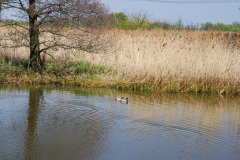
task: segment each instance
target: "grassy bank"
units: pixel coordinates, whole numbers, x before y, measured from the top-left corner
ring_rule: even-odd
[[[47,56],[48,61],[44,70],[40,74],[27,69],[27,61],[16,66],[14,60],[23,59],[27,59],[29,55],[29,49],[23,47],[16,49],[1,49],[2,57],[8,57],[8,62],[1,58],[1,82],[8,83],[29,83],[73,85],[95,87],[107,87],[130,90],[144,90],[164,92],[201,93],[234,94],[240,94],[240,88],[240,35],[235,33],[227,33],[208,31],[172,31],[160,30],[144,31],[140,30],[134,31],[110,30],[107,35],[112,38],[111,44],[108,45],[107,52],[96,54],[92,54],[85,52],[77,52],[73,50],[71,52],[62,50],[54,51],[48,53],[58,61],[66,62],[72,62],[63,67],[56,63],[50,62],[51,58]],[[80,61],[90,62],[85,65],[99,67],[98,71],[86,70],[82,73],[84,69],[78,68]],[[112,66],[111,69],[102,69],[107,66]],[[23,69],[18,69],[22,65]]]
[[[107,87],[112,85],[114,79],[109,78],[116,74],[112,68],[113,67],[100,66],[92,64],[85,62],[69,63],[64,65],[60,65],[59,63],[54,62],[50,62],[50,61],[46,63],[45,68],[43,68],[41,72],[37,72],[28,67],[28,60],[24,59],[15,59],[11,60],[4,60],[0,61],[0,83],[17,84],[32,84],[55,85],[73,85],[77,86],[96,87]]]
[[[50,85],[66,85],[86,87],[113,88],[124,90],[139,91],[154,91],[170,93],[210,93],[227,94],[231,94],[235,95],[240,93],[240,89],[239,86],[234,86],[230,83],[226,83],[217,81],[202,81],[198,80],[188,81],[178,81],[173,79],[163,79],[157,82],[153,79],[145,82],[141,82],[136,79],[136,81],[132,80],[124,80],[124,78],[119,76],[119,74],[116,70],[111,67],[96,65],[86,62],[73,62],[63,66],[59,64],[51,62],[47,62],[45,68],[39,73],[34,71],[28,67],[28,61],[23,59],[16,59],[18,60],[4,61],[0,61],[0,82],[3,84],[13,84],[18,85],[27,84]]]

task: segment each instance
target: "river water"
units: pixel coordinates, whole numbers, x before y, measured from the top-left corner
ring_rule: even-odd
[[[100,89],[72,88],[47,88],[37,86],[33,87],[0,87],[0,160],[20,160],[24,159],[29,160],[73,160],[77,159],[82,160],[159,160],[189,159],[200,160],[206,159],[217,160],[235,160],[240,159],[240,99],[237,97],[226,97],[206,95],[187,95],[171,94],[167,95],[154,93],[125,93],[114,90]],[[115,98],[124,96],[129,98],[128,104],[115,100]]]

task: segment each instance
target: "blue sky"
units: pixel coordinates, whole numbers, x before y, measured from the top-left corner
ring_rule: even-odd
[[[240,22],[240,0],[100,0],[104,3],[109,7],[112,12],[123,12],[129,15],[140,12],[147,13],[152,20],[164,20],[171,23],[175,23],[180,17],[184,22],[185,24],[190,23],[196,24],[198,23],[200,24],[206,22],[210,22],[215,23],[222,22],[226,24],[230,24],[235,21]]]
[[[99,0],[108,6],[112,12],[123,12],[129,15],[140,12],[148,14],[149,18],[153,21],[155,20],[166,21],[170,23],[175,23],[179,18],[183,20],[184,24],[189,24],[191,23],[200,25],[201,23],[210,22],[215,23],[222,22],[226,24],[232,24],[232,22],[240,22],[240,0]],[[7,13],[5,12],[2,19],[9,19],[9,18],[13,19],[15,18],[8,15],[14,14],[8,11]]]

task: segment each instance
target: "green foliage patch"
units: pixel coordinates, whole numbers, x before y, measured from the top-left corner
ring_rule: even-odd
[[[232,24],[228,24],[220,23],[214,24],[210,22],[202,23],[201,26],[197,25],[191,24],[184,25],[183,21],[179,18],[176,23],[169,23],[165,21],[153,21],[155,22],[150,21],[147,15],[141,14],[140,13],[136,16],[128,16],[122,12],[118,13],[116,13],[112,14],[112,24],[114,28],[126,30],[134,30],[138,29],[149,30],[155,29],[174,30],[209,30],[229,32],[240,32],[240,23],[238,22],[233,22]]]
[[[93,74],[104,73],[111,72],[112,71],[112,67],[100,66],[92,64],[88,62],[79,62],[74,65],[75,67],[75,73],[78,74],[87,74],[85,73]]]
[[[218,31],[231,32],[240,32],[240,23],[238,22],[234,22],[231,24],[227,24],[229,25],[222,23],[220,23],[214,24],[210,22],[205,22],[207,23],[202,23],[201,26],[200,30],[211,30],[216,31],[220,30]]]

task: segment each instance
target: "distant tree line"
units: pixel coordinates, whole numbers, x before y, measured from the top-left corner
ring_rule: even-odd
[[[105,18],[103,15],[101,20],[95,21],[91,21],[100,26],[104,26],[104,27],[108,26],[119,29],[128,30],[134,30],[138,29],[149,30],[155,29],[174,30],[206,30],[204,31],[211,30],[215,31],[232,32],[240,32],[240,22],[234,22],[231,24],[218,23],[216,24],[210,22],[202,23],[201,25],[197,24],[190,23],[185,25],[182,20],[183,19],[179,19],[174,23],[170,23],[166,21],[151,21],[147,13],[140,13],[129,15],[129,16],[122,12],[117,13],[107,14],[106,13]],[[29,22],[25,21],[16,21],[9,19],[11,20],[5,20],[5,23],[10,24],[26,24]],[[78,19],[73,19],[71,20],[75,22],[66,23],[67,26],[77,25],[75,24],[81,25],[77,23]],[[44,26],[52,26],[54,25],[50,20],[45,22]],[[61,13],[61,17],[67,17],[67,15],[63,13]]]
[[[228,25],[223,23],[220,23],[214,24],[210,22],[205,22],[207,23],[202,23],[201,26],[201,28],[199,29],[204,30],[212,30],[217,31],[217,30],[221,31],[230,32],[240,32],[240,23],[238,22],[233,22],[233,23]]]
[[[150,30],[160,28],[164,29],[169,30],[173,29],[180,30],[184,29],[186,27],[183,25],[183,21],[180,19],[179,19],[176,24],[172,24],[165,22],[156,21],[154,22],[150,21],[148,16],[145,12],[144,14],[142,13],[135,14],[128,16],[125,14],[121,12],[120,13],[116,13],[112,14],[112,23],[113,27],[120,29],[127,30],[134,30],[139,29]],[[197,27],[193,26],[189,27],[188,25],[189,29],[197,29]]]
[[[119,13],[115,13],[111,15],[112,17],[112,23],[113,27],[120,29],[127,30],[145,29],[148,30],[155,29],[174,30],[209,30],[229,32],[240,32],[240,23],[238,22],[233,22],[233,23],[229,25],[222,23],[220,23],[214,24],[210,22],[202,23],[200,27],[199,24],[188,23],[190,24],[185,25],[181,19],[178,19],[176,23],[169,23],[166,21],[153,21],[155,22],[150,21],[148,16],[145,14],[140,13],[129,16],[121,12]]]

